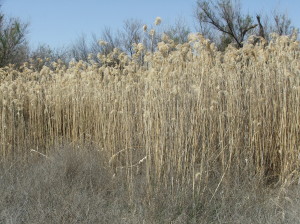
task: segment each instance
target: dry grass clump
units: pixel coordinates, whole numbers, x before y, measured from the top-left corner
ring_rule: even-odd
[[[38,73],[26,66],[22,67],[20,71],[10,67],[0,68],[0,148],[1,158],[18,158],[20,154],[28,157],[32,149],[47,155],[54,145],[68,142],[74,145],[83,145],[91,142],[108,155],[107,161],[115,174],[122,172],[126,178],[130,201],[134,200],[134,184],[137,178],[144,178],[146,191],[145,200],[150,202],[155,194],[164,191],[175,197],[178,192],[190,192],[190,199],[193,203],[189,211],[194,211],[190,215],[197,217],[199,199],[207,198],[208,186],[211,193],[207,203],[211,203],[225,189],[233,184],[238,185],[247,180],[256,180],[261,183],[271,185],[297,182],[299,177],[300,127],[300,55],[299,42],[294,38],[274,36],[269,44],[253,45],[249,42],[241,50],[230,47],[223,53],[216,50],[215,46],[199,34],[190,35],[188,43],[177,45],[165,35],[156,52],[147,52],[141,43],[135,47],[136,53],[130,58],[116,49],[108,55],[98,55],[102,65],[92,61],[88,64],[81,62],[73,63],[67,68],[59,63],[54,64],[52,69],[45,67]]]
[[[21,156],[16,163],[1,162],[1,176],[0,187],[1,191],[0,220],[1,223],[122,223],[121,216],[130,211],[129,206],[126,200],[126,192],[122,186],[121,177],[119,183],[114,182],[110,169],[106,164],[106,160],[104,154],[100,154],[93,148],[87,147],[83,150],[76,148],[76,150],[66,146],[53,150],[47,159],[43,158],[38,158],[39,155],[33,155],[28,162],[22,162]]]
[[[238,184],[233,183],[228,187],[221,186],[219,191],[212,198],[213,190],[218,183],[217,179],[211,178],[209,181],[202,197],[192,201],[193,191],[185,189],[192,186],[185,185],[186,188],[177,188],[172,191],[162,188],[156,190],[156,194],[149,197],[147,191],[147,179],[140,173],[135,173],[131,186],[133,195],[129,192],[125,169],[113,175],[108,163],[108,159],[103,151],[91,144],[84,147],[65,145],[53,148],[46,157],[34,152],[25,162],[21,155],[13,161],[0,161],[0,223],[125,223],[172,223],[176,224],[195,223],[299,223],[300,211],[299,188],[283,186],[276,190],[260,189],[254,179],[250,181],[243,180]]]

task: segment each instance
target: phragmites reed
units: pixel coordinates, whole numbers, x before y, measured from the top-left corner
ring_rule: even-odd
[[[160,17],[156,17],[154,24],[158,26],[159,25],[161,24],[162,20]]]
[[[143,25],[143,31],[146,32],[148,27],[146,26],[148,25]]]
[[[45,67],[38,73],[26,65],[20,70],[9,67],[0,68],[0,148],[1,158],[10,158],[17,154],[27,154],[33,150],[46,155],[53,145],[66,142],[76,145],[92,142],[109,154],[111,159],[109,163],[115,171],[126,170],[129,182],[137,168],[143,171],[149,184],[149,192],[153,192],[156,188],[165,187],[173,190],[184,184],[191,184],[194,192],[201,193],[212,176],[219,177],[219,185],[227,182],[234,176],[259,176],[268,183],[281,183],[287,179],[292,180],[299,175],[300,161],[300,50],[298,41],[287,37],[274,36],[267,46],[247,44],[241,49],[230,47],[224,52],[219,52],[214,45],[198,34],[192,34],[187,43],[177,45],[166,36],[155,52],[147,52],[142,44],[136,45],[136,55],[131,58],[117,50],[107,55],[97,55],[102,64],[80,62],[76,63],[72,62],[68,68],[57,62],[52,69]],[[159,25],[162,19],[157,18],[154,24]],[[100,41],[100,45],[105,45],[105,41]],[[143,64],[140,59],[143,52]]]

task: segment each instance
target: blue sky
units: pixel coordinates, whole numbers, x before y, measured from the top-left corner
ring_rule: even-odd
[[[129,19],[139,19],[147,25],[152,24],[157,16],[161,17],[164,25],[172,24],[177,17],[183,17],[193,30],[194,24],[193,14],[196,4],[196,0],[50,0],[1,0],[2,6],[2,11],[7,15],[13,17],[17,17],[30,24],[28,37],[31,46],[35,47],[41,44],[47,44],[53,47],[60,47],[67,46],[77,39],[82,33],[89,35],[93,33],[99,36],[104,27],[110,27],[114,30],[121,28],[124,20]],[[300,27],[300,0],[241,0],[242,6],[245,12],[256,13],[266,12],[270,13],[274,9],[288,14],[296,27]]]

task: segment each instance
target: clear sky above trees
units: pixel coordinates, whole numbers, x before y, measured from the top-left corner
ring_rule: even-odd
[[[194,25],[194,20],[193,15],[196,4],[196,0],[166,0],[162,1],[156,0],[109,0],[72,0],[54,0],[50,1],[32,0],[20,1],[22,0],[2,0],[2,9],[5,14],[12,17],[18,17],[23,21],[30,23],[28,38],[31,46],[35,47],[44,43],[48,44],[52,47],[61,47],[70,43],[84,33],[88,35],[92,33],[98,34],[106,27],[110,27],[114,30],[122,28],[124,20],[132,18],[139,19],[144,23],[148,25],[152,25],[156,16],[162,17],[163,21],[163,25],[173,24],[177,17],[183,17],[193,31]],[[300,4],[300,0],[250,0],[252,1],[241,0],[242,7],[245,12],[270,14],[273,9],[283,13],[287,13],[296,27],[300,27],[300,13],[299,15]]]

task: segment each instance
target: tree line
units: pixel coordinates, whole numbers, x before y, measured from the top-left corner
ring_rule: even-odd
[[[50,66],[52,62],[59,60],[63,63],[68,64],[71,60],[88,62],[92,59],[101,62],[97,56],[98,52],[105,55],[111,53],[116,47],[131,57],[135,52],[135,45],[142,43],[150,51],[155,51],[163,33],[171,39],[177,44],[186,42],[191,29],[182,18],[177,19],[175,23],[169,26],[165,27],[158,33],[151,25],[149,28],[139,20],[135,19],[125,20],[121,29],[114,31],[108,27],[104,28],[99,36],[93,34],[90,42],[84,34],[80,37],[72,44],[68,47],[59,49],[54,49],[46,45],[41,45],[35,49],[30,49],[27,38],[28,30],[28,24],[23,22],[16,18],[7,18],[4,14],[0,12],[0,68],[12,63],[18,67],[25,62],[30,63],[33,68],[39,70],[45,65]],[[254,44],[258,43],[262,39],[268,42],[270,33],[276,33],[279,35],[292,35],[296,30],[287,14],[272,11],[271,15],[265,14],[255,14],[257,15],[244,14],[241,5],[239,1],[225,0],[197,0],[195,3],[194,20],[196,25],[195,30],[216,44],[217,48],[223,52],[229,44],[238,48],[242,48],[244,43],[250,36],[254,36]]]

